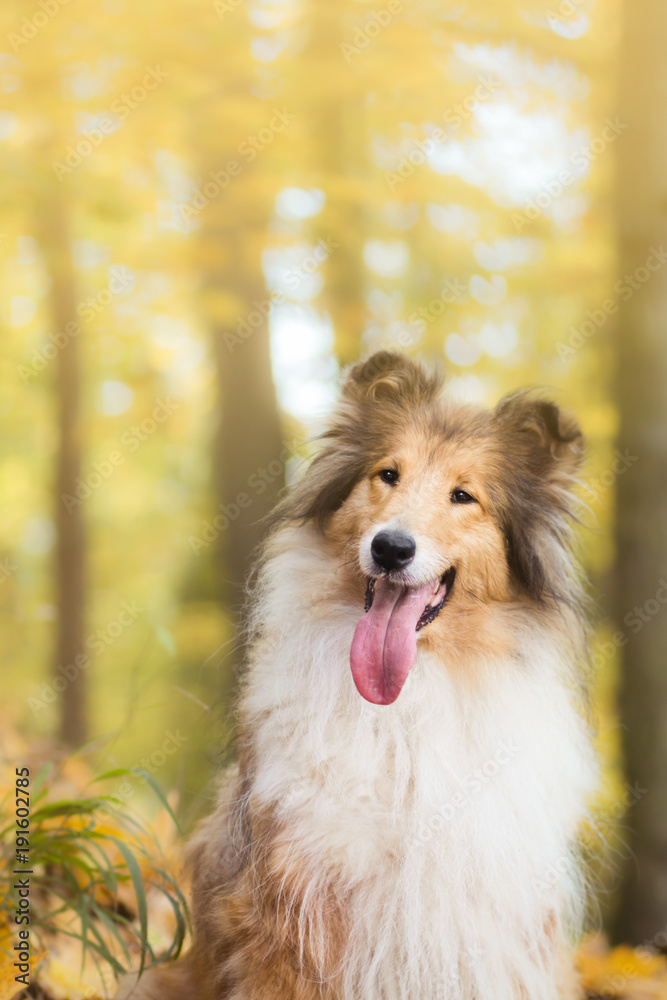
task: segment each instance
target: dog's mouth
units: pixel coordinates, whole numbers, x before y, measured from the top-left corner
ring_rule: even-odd
[[[452,566],[434,583],[429,585],[434,589],[426,605],[417,622],[415,630],[418,631],[435,620],[446,603],[452,588],[456,574],[456,567]],[[379,578],[368,577],[365,599],[365,612],[367,613],[372,607],[375,595],[375,588]]]
[[[456,568],[451,566],[441,577],[424,585],[410,587],[386,577],[369,578],[366,591],[365,612],[355,631],[350,657],[353,679],[360,694],[371,703],[386,705],[393,703],[400,693],[416,657],[417,632],[435,620],[450,596],[456,575]]]

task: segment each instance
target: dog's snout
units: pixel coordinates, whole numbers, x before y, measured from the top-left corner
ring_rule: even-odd
[[[414,559],[416,548],[415,540],[407,533],[397,530],[384,530],[377,533],[371,543],[371,554],[378,567],[387,572],[404,568]]]

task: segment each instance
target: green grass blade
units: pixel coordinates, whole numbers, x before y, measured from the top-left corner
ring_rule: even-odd
[[[179,833],[182,834],[178,821],[161,787],[155,779],[149,772],[142,768],[133,769],[133,773],[137,774],[145,780],[153,790],[160,801],[166,809],[174,824]]]
[[[126,844],[116,837],[110,837],[116,844],[123,856],[131,876],[137,903],[137,908],[141,932],[141,954],[139,974],[143,971],[145,965],[146,953],[148,946],[148,918],[147,903],[143,881],[140,869],[136,859]]]

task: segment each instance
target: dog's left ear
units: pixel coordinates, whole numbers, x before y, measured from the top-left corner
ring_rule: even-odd
[[[582,463],[584,455],[584,438],[575,417],[552,402],[523,392],[503,398],[497,406],[495,416],[506,442],[509,461],[523,460],[535,474],[559,485],[567,485]]]
[[[574,417],[558,408],[553,402],[523,392],[502,399],[493,414],[504,462],[500,514],[510,572],[519,589],[533,599],[541,600],[546,592],[553,597],[557,588],[548,584],[548,556],[542,551],[545,537],[555,535],[562,540],[566,531],[565,524],[574,516],[570,491],[575,482],[574,476],[582,461],[584,450],[583,436]]]

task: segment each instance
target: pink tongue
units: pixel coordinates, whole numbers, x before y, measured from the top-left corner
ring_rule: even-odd
[[[353,679],[360,694],[368,701],[376,704],[387,705],[393,703],[399,695],[416,657],[416,626],[434,590],[434,581],[419,588],[408,588],[381,579],[376,582],[373,604],[357,626],[352,644],[350,657]]]

